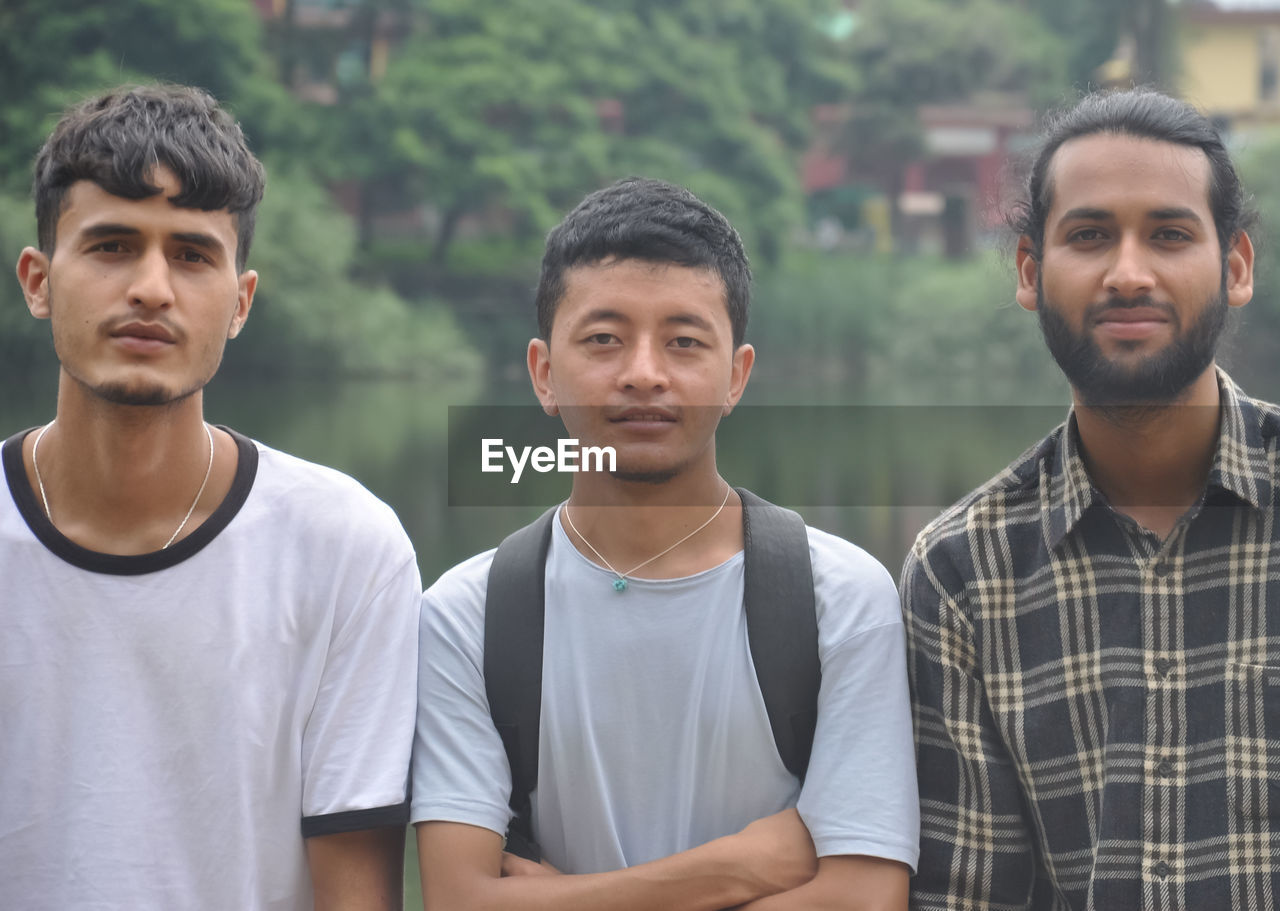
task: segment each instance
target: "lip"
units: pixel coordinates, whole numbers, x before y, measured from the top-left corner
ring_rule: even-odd
[[[175,341],[174,334],[162,324],[154,322],[138,322],[134,321],[123,325],[111,330],[109,334],[113,337],[122,338],[135,338],[147,340],[153,340],[171,343]]]
[[[1125,308],[1114,307],[1106,309],[1096,320],[1095,325],[1100,331],[1114,338],[1124,340],[1136,340],[1146,338],[1164,330],[1171,323],[1168,317],[1160,308],[1148,307]]]
[[[127,350],[138,353],[151,353],[165,349],[175,344],[176,339],[172,331],[160,323],[133,321],[112,329],[107,333],[116,343]]]
[[[607,416],[608,421],[617,424],[637,424],[641,425],[674,423],[678,421],[676,413],[668,409],[649,406],[637,406],[624,409]]]

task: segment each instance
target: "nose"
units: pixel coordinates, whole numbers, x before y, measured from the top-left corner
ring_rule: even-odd
[[[157,249],[146,251],[142,256],[138,257],[128,291],[129,302],[134,306],[151,309],[165,309],[172,305],[174,296],[168,259],[164,251]]]
[[[1126,233],[1117,244],[1105,278],[1106,290],[1110,293],[1123,298],[1129,298],[1148,294],[1153,290],[1155,281],[1148,252],[1139,237]]]
[[[643,391],[662,390],[668,385],[669,379],[662,346],[658,340],[642,339],[627,349],[618,379],[619,385],[624,388]]]

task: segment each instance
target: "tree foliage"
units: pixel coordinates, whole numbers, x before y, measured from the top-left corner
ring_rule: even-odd
[[[1060,40],[1050,33],[1041,20],[1010,0],[870,0],[859,7],[858,24],[849,42],[849,59],[858,78],[845,142],[859,170],[875,176],[892,197],[897,197],[904,167],[924,154],[924,134],[916,111],[922,105],[964,101],[983,91],[1023,93],[1031,103],[1042,102],[1060,93],[1064,82],[1065,50]]]
[[[0,84],[27,89],[7,92],[0,101],[0,249],[12,263],[23,244],[35,241],[29,203],[21,198],[30,188],[31,160],[63,109],[77,100],[123,82],[172,81],[202,86],[234,110],[270,175],[250,265],[263,273],[251,328],[229,350],[229,358],[240,368],[321,372],[448,375],[478,371],[478,362],[445,308],[423,304],[415,309],[377,282],[357,287],[349,277],[353,256],[350,222],[311,175],[321,170],[313,151],[321,122],[314,110],[296,103],[275,77],[272,61],[263,51],[263,28],[253,5],[242,0],[207,0],[190,4],[151,0],[127,0],[107,5],[81,0],[9,0],[0,7]],[[0,294],[0,354],[10,366],[47,360],[48,326],[30,318],[12,282]]]
[[[341,147],[367,199],[411,205],[428,204],[439,214],[433,259],[443,261],[460,219],[502,212],[516,231],[537,237],[583,194],[614,178],[637,172],[683,182],[725,210],[765,254],[775,252],[800,215],[797,158],[807,140],[809,110],[814,102],[836,94],[844,78],[831,43],[817,26],[832,4],[823,0],[739,0],[714,4],[620,0],[608,4],[555,0],[527,5],[516,16],[503,0],[435,0],[393,58],[384,79],[349,95],[350,104],[337,123]]]

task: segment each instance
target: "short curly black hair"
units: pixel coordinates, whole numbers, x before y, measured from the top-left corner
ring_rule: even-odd
[[[706,269],[716,272],[723,281],[735,348],[744,342],[750,301],[751,272],[742,241],[725,217],[686,189],[654,178],[627,177],[587,196],[548,235],[536,297],[539,336],[549,341],[554,316],[565,291],[567,271],[575,267],[595,264],[611,259],[632,259]]]
[[[91,181],[112,195],[139,200],[162,192],[149,181],[157,165],[172,170],[183,190],[171,200],[175,205],[209,211],[225,209],[235,218],[237,227],[236,269],[244,270],[252,240],[256,211],[265,187],[265,170],[249,150],[240,127],[212,96],[198,88],[167,84],[123,86],[77,105],[64,115],[36,157],[33,189],[39,248],[51,255],[56,243],[56,227],[70,186],[81,180]]]

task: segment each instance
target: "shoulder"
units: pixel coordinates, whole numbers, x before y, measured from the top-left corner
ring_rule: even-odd
[[[897,593],[892,576],[877,559],[860,547],[842,538],[812,527],[807,527],[814,586],[815,602],[821,642],[830,646],[868,630],[883,626],[901,624]]]
[[[474,651],[474,657],[478,660],[482,652],[485,605],[489,573],[496,547],[476,555],[456,565],[445,572],[424,591],[420,619],[424,650],[428,642],[439,640],[448,641],[469,652]]]
[[[1025,451],[1006,468],[944,511],[918,534],[903,568],[902,583],[905,598],[911,586],[925,582],[941,592],[958,593],[974,575],[973,547],[986,541],[1008,536],[1015,525],[1027,526],[1039,533],[1043,518],[1046,480],[1060,456],[1062,437],[1067,430],[1064,424]]]
[[[317,538],[339,539],[345,542],[363,541],[376,546],[412,550],[405,532],[393,510],[355,479],[335,469],[299,458],[256,441],[247,441],[257,450],[258,467],[250,499],[259,518],[289,526],[290,531],[314,543]]]

